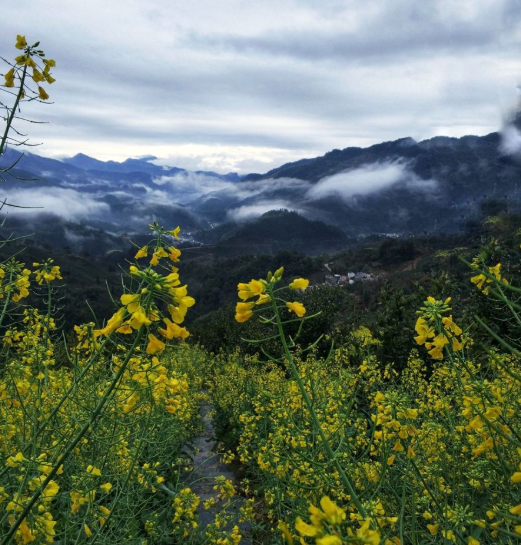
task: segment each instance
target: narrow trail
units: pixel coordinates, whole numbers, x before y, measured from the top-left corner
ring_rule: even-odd
[[[219,503],[215,508],[205,509],[203,505],[205,501],[217,497],[218,491],[214,490],[215,478],[221,476],[232,481],[236,488],[240,489],[240,484],[234,474],[228,466],[220,461],[220,457],[214,450],[217,440],[211,416],[213,405],[208,403],[201,406],[202,433],[194,439],[193,444],[194,451],[193,462],[194,471],[190,474],[190,487],[194,493],[198,495],[201,500],[197,510],[201,529],[205,527],[214,520],[215,514],[220,511]],[[242,536],[241,545],[252,545],[249,536],[249,524],[242,523],[238,525]],[[236,495],[231,506],[226,509],[230,513],[237,513],[244,502],[242,497]]]

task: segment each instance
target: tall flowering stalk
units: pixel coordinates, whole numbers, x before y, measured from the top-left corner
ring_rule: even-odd
[[[95,329],[93,324],[77,327],[78,343],[72,352],[67,365],[58,365],[54,356],[54,341],[49,333],[56,328],[52,315],[52,283],[61,278],[60,268],[50,261],[34,264],[36,270],[27,274],[14,265],[2,274],[12,279],[3,289],[20,297],[28,295],[30,284],[17,281],[34,275],[36,284],[45,288],[47,316],[26,308],[21,326],[13,324],[3,335],[4,355],[9,364],[0,376],[0,440],[0,459],[5,463],[0,475],[0,502],[6,506],[5,514],[0,515],[1,544],[31,542],[37,540],[51,542],[62,532],[76,536],[76,541],[101,539],[109,528],[124,541],[128,538],[125,519],[115,515],[129,503],[125,496],[133,490],[137,510],[151,491],[164,490],[167,497],[174,494],[158,471],[164,463],[164,453],[185,441],[187,431],[181,431],[197,416],[197,398],[191,390],[187,376],[177,373],[168,362],[174,357],[171,351],[162,362],[158,358],[168,347],[183,342],[189,332],[181,325],[188,310],[195,302],[181,284],[176,264],[181,252],[169,242],[179,236],[179,229],[167,231],[154,222],[150,227],[153,232],[152,259],[142,266],[138,260],[129,266],[128,282],[130,291],[120,297],[122,305],[103,327]],[[142,461],[154,451],[153,465]],[[146,250],[140,248],[136,260],[142,259]],[[12,303],[7,302],[6,317]]]
[[[305,321],[313,318],[319,314],[305,316],[308,312],[301,301],[289,301],[280,295],[287,291],[296,292],[305,290],[309,284],[308,279],[299,278],[295,279],[286,287],[278,287],[283,275],[284,270],[283,266],[274,273],[269,272],[266,279],[253,279],[248,283],[239,283],[238,288],[238,295],[241,300],[236,307],[236,321],[245,322],[258,313],[261,322],[274,326],[283,349],[284,359],[271,357],[272,361],[287,365],[291,377],[296,383],[312,422],[313,426],[313,433],[318,434],[328,459],[337,472],[341,482],[355,507],[360,515],[367,523],[362,526],[364,535],[371,538],[375,544],[379,542],[379,532],[373,528],[373,524],[351,481],[324,431],[324,424],[320,421],[309,393],[305,386],[294,359],[292,350],[296,348],[296,342],[301,332]],[[323,540],[327,537],[319,518],[315,517],[316,524],[312,533],[300,532],[304,535],[315,536]],[[299,323],[299,328],[295,337],[288,336],[285,330],[286,325],[295,322]],[[333,510],[338,509],[337,513],[346,513],[329,502],[329,498],[324,498],[322,502]],[[284,319],[282,315],[283,310],[297,317]],[[274,338],[273,336],[265,339],[255,339],[250,342],[260,343]],[[305,350],[310,350],[318,343],[319,339],[312,345]],[[307,527],[301,522],[299,531]],[[343,519],[335,520],[338,525]]]
[[[22,102],[37,101],[48,101],[49,95],[41,84],[51,84],[56,81],[50,71],[57,65],[53,59],[47,59],[43,50],[38,49],[40,42],[29,45],[25,37],[18,34],[15,47],[23,52],[11,62],[6,61],[10,68],[4,75],[4,90],[13,96],[15,102],[10,106],[5,105],[6,115],[5,119],[6,123],[0,142],[0,156],[5,153],[8,145],[20,146],[27,142],[22,132],[16,131],[16,137],[10,136],[10,132],[14,122],[18,118],[17,113]],[[16,165],[13,165],[0,171],[6,173]]]

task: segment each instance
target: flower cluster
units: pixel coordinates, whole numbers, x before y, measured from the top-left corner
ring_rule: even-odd
[[[33,267],[38,268],[33,271],[36,277],[36,281],[40,286],[44,283],[49,283],[57,279],[63,280],[60,271],[60,267],[53,264],[55,262],[51,259],[48,259],[42,263],[37,262],[33,263]]]
[[[28,88],[25,82],[28,68],[32,69],[31,78],[36,83],[45,82],[50,85],[56,81],[51,74],[51,69],[57,65],[54,60],[45,58],[45,54],[42,50],[38,49],[39,41],[30,46],[28,44],[25,36],[17,35],[15,47],[24,52],[15,58],[15,63],[4,76],[5,78],[4,86],[8,88],[15,88],[15,81],[17,77],[20,81],[20,88],[21,98],[24,98]],[[49,96],[44,88],[38,85],[37,98],[41,100],[48,100]]]
[[[485,295],[488,295],[492,286],[494,282],[499,282],[505,285],[508,285],[508,280],[502,277],[500,270],[501,268],[501,263],[497,263],[494,267],[488,267],[487,275],[483,272],[472,277],[470,281],[478,287],[478,289],[482,290]]]
[[[521,459],[516,430],[520,427],[521,369],[517,353],[505,354],[494,348],[475,361],[472,340],[465,334],[453,314],[450,298],[441,301],[430,296],[418,312],[415,341],[428,350],[422,358],[416,349],[412,351],[407,365],[401,374],[380,364],[374,352],[376,345],[368,328],[362,327],[352,334],[363,354],[362,366],[350,346],[338,347],[324,362],[311,350],[305,360],[293,355],[298,373],[288,373],[287,357],[262,364],[256,359],[234,355],[214,363],[213,399],[232,439],[227,445],[227,459],[235,458],[248,467],[266,511],[260,516],[278,524],[286,542],[313,542],[322,545],[349,543],[379,543],[398,545],[415,533],[417,542],[483,544],[521,537],[520,506],[515,493],[521,482]],[[286,305],[270,287],[270,278],[239,285],[241,299],[257,301],[264,293],[274,299],[269,307]],[[350,490],[328,454],[324,441],[333,446],[334,455],[352,481]],[[505,285],[496,266],[492,279]],[[355,507],[352,489],[361,501]],[[256,304],[245,311],[261,312]],[[318,419],[310,417],[310,403]],[[317,419],[324,436],[317,430]]]
[[[414,338],[419,346],[424,344],[432,358],[437,359],[443,359],[444,355],[444,347],[449,344],[453,350],[458,351],[462,350],[463,346],[461,338],[462,332],[461,328],[454,323],[452,315],[446,316],[442,316],[452,310],[449,306],[450,298],[446,299],[445,302],[436,300],[432,297],[429,297],[419,311],[420,315],[416,321],[415,329],[418,335]]]
[[[341,545],[347,541],[357,543],[362,543],[372,545],[379,545],[380,541],[380,532],[371,528],[371,520],[369,519],[357,524],[359,527],[355,529],[347,525],[345,538],[343,535],[343,528],[346,518],[346,511],[338,506],[327,496],[323,496],[320,501],[321,510],[312,504],[309,508],[310,516],[310,523],[306,523],[299,517],[297,517],[295,527],[298,532],[304,537],[314,538],[317,545]]]
[[[31,271],[25,267],[25,264],[19,262],[14,259],[10,259],[7,263],[0,265],[0,298],[3,298],[9,294],[13,302],[17,302],[29,296],[30,281]]]
[[[259,305],[263,305],[271,301],[278,302],[282,300],[275,295],[283,288],[275,289],[275,285],[282,279],[284,268],[282,267],[273,273],[269,272],[266,280],[264,279],[253,279],[248,283],[238,283],[238,296],[240,300],[248,302],[237,302],[235,318],[237,322],[244,322],[250,319],[253,315],[255,310]],[[304,316],[306,312],[304,305],[300,302],[283,302],[289,311],[294,313],[300,318]],[[305,290],[309,284],[309,280],[301,278],[297,278],[290,283],[288,287],[291,290]],[[258,298],[254,301],[247,301],[254,298]]]
[[[165,327],[157,327],[157,333],[168,341],[176,338],[184,340],[190,335],[186,328],[180,326],[184,320],[188,309],[195,304],[195,300],[187,294],[187,285],[182,286],[179,277],[178,268],[171,265],[162,267],[168,274],[163,274],[153,268],[161,264],[161,260],[167,257],[170,261],[178,262],[181,252],[172,246],[163,249],[162,240],[165,234],[179,238],[179,227],[172,231],[166,231],[154,223],[151,227],[157,234],[155,249],[149,266],[142,268],[136,265],[130,265],[130,276],[139,282],[137,292],[123,294],[120,298],[122,306],[108,321],[105,327],[94,331],[94,337],[111,335],[115,331],[121,334],[129,335],[143,327],[150,329],[151,325],[158,322],[162,319]],[[148,338],[147,353],[153,355],[164,350],[167,345],[153,333],[149,331]],[[135,258],[140,259],[147,256],[148,245],[139,249]],[[165,317],[162,313],[161,303],[167,310],[170,317]]]
[[[41,286],[44,282],[47,284],[57,279],[62,279],[59,266],[53,265],[53,260],[50,259],[43,263],[33,263],[33,267],[40,267],[33,271],[25,267],[25,264],[13,259],[11,259],[0,265],[0,300],[9,295],[9,301],[17,303],[29,296],[31,284],[31,275],[34,274],[37,283]]]

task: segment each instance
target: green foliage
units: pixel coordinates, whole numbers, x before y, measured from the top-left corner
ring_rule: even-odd
[[[375,337],[380,341],[377,351],[379,361],[385,366],[390,365],[393,369],[400,371],[404,369],[414,344],[413,336],[414,332],[414,313],[422,298],[416,293],[407,295],[402,288],[398,288],[387,282],[382,286],[379,296],[378,308],[375,313],[374,322]]]

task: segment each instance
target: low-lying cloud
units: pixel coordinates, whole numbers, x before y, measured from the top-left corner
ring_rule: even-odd
[[[101,215],[110,212],[110,207],[105,203],[99,202],[88,195],[73,190],[50,186],[45,188],[17,189],[10,190],[1,197],[2,203],[5,199],[7,204],[2,211],[13,215],[24,214],[52,213],[66,220],[71,221]],[[16,205],[12,207],[7,205]]]
[[[228,212],[228,218],[237,222],[242,222],[254,219],[262,215],[267,212],[274,210],[279,210],[284,209],[297,212],[301,212],[301,210],[287,201],[262,201],[255,204],[241,206],[237,208],[233,209]]]
[[[232,208],[228,213],[228,218],[237,221],[246,221],[254,219],[268,211],[282,208],[306,214],[307,204],[315,200],[330,197],[338,198],[351,204],[356,197],[366,197],[391,188],[399,188],[412,192],[433,192],[437,187],[436,180],[425,180],[418,177],[406,162],[395,161],[369,165],[325,177],[314,184],[305,180],[293,178],[267,179],[258,181],[235,184],[233,190],[236,196],[249,201],[245,204],[242,203]]]
[[[154,179],[154,183],[163,187],[170,193],[176,196],[182,204],[216,191],[233,189],[232,183],[213,176],[191,172],[183,172],[172,176],[162,176]]]
[[[325,177],[314,184],[306,180],[295,178],[271,178],[255,181],[229,180],[202,173],[181,172],[172,176],[155,177],[151,183],[132,183],[125,186],[103,184],[93,192],[89,183],[85,187],[86,191],[81,191],[81,184],[75,189],[50,185],[46,187],[16,187],[7,189],[5,195],[8,204],[23,206],[28,208],[3,208],[12,215],[52,213],[67,221],[77,221],[87,219],[98,225],[118,224],[126,229],[141,222],[146,218],[165,218],[176,211],[195,228],[203,228],[206,221],[215,221],[210,214],[218,213],[219,221],[223,219],[225,210],[227,220],[239,222],[250,221],[272,210],[285,209],[303,214],[314,219],[322,214],[313,207],[313,201],[332,197],[354,205],[358,197],[363,198],[394,188],[414,192],[431,192],[437,188],[436,180],[424,180],[418,177],[406,161],[396,161],[371,164]],[[208,201],[218,198],[217,204]]]
[[[242,200],[261,196],[266,193],[274,193],[278,191],[299,191],[304,194],[311,186],[310,182],[294,178],[281,178],[275,179],[271,178],[262,180],[245,182],[239,181],[230,181],[199,173],[186,172],[177,174],[173,176],[164,176],[154,179],[154,183],[164,187],[171,197],[175,197],[180,204],[186,204],[205,197],[224,197]]]
[[[379,163],[339,173],[323,178],[307,191],[307,198],[312,199],[318,199],[328,197],[338,197],[345,201],[357,196],[365,196],[379,192],[400,184],[406,189],[413,191],[420,190],[431,190],[435,188],[436,182],[432,180],[422,180],[403,163],[398,162]]]
[[[509,126],[504,127],[501,133],[501,140],[500,151],[505,154],[514,156],[518,159],[521,155],[521,133],[513,124],[507,125]]]

